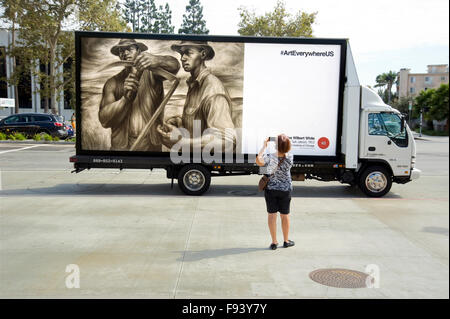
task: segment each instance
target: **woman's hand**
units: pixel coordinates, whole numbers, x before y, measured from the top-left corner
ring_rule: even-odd
[[[256,164],[259,166],[264,166],[265,164],[264,159],[263,161],[262,155],[267,147],[269,140],[269,138],[266,138],[264,141],[262,149],[261,149],[256,158]]]

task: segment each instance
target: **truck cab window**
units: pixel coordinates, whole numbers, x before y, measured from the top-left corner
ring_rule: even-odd
[[[408,146],[408,142],[405,125],[402,129],[402,120],[400,116],[396,114],[392,113],[369,113],[369,135],[383,135],[389,137],[397,146],[404,147]]]
[[[387,133],[380,120],[377,113],[370,113],[369,116],[368,120],[369,126],[369,135],[381,135],[385,136],[388,134]]]

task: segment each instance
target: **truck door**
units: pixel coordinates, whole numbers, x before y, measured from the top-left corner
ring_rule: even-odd
[[[365,137],[365,147],[363,153],[364,158],[379,159],[388,162],[392,169],[394,176],[405,176],[410,174],[411,154],[411,149],[408,144],[408,137],[406,129],[402,124],[402,120],[400,116],[394,113],[388,112],[382,112],[380,113],[368,113],[368,131]]]

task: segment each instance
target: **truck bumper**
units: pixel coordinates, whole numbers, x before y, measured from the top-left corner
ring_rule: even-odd
[[[419,179],[421,175],[421,170],[414,168],[411,173],[411,178],[410,176],[411,181]]]

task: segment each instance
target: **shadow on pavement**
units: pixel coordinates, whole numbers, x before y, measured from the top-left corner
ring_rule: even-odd
[[[241,254],[253,252],[255,251],[270,250],[269,247],[265,248],[257,247],[259,248],[236,248],[214,249],[209,249],[197,251],[175,251],[175,253],[180,253],[183,255],[176,260],[180,261],[191,262],[196,261],[204,259],[215,258],[223,256]]]
[[[449,236],[449,229],[447,228],[431,226],[427,226],[429,227],[423,227],[422,231],[425,232],[438,234],[446,236]]]
[[[76,196],[84,196],[89,195],[96,196],[100,195],[109,196],[119,195],[134,196],[188,196],[183,193],[175,183],[173,189],[171,189],[170,182],[161,184],[140,184],[88,183],[66,184],[60,184],[50,187],[31,187],[24,189],[13,189],[0,191],[0,195],[15,196],[39,194],[41,196],[65,195]],[[345,185],[311,186],[294,186],[292,197],[319,198],[368,198],[358,188]],[[263,192],[257,192],[257,185],[214,185],[212,184],[207,192],[201,196],[212,197],[263,197]],[[382,198],[402,198],[398,194],[389,193]]]

